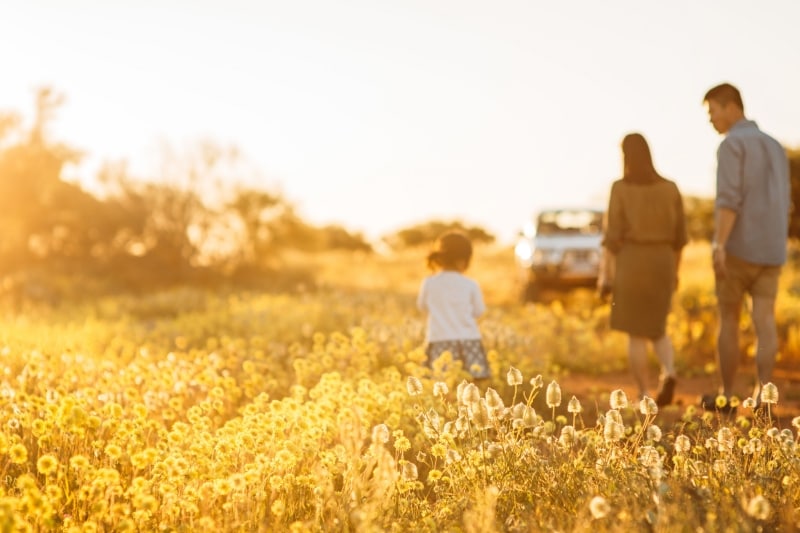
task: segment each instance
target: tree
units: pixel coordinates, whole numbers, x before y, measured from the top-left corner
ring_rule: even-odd
[[[692,196],[684,196],[684,208],[689,238],[693,240],[702,240],[709,241],[713,238],[714,224],[714,199]]]
[[[685,196],[684,201],[688,232],[691,239],[710,241],[713,237],[714,225],[714,199],[689,196]],[[792,207],[789,226],[789,238],[794,239],[800,238],[800,148],[787,149],[787,155],[789,159]]]
[[[27,266],[41,259],[56,260],[84,255],[90,252],[99,233],[89,231],[92,221],[102,217],[102,207],[97,200],[75,185],[64,182],[61,178],[63,167],[80,159],[80,152],[66,145],[51,141],[47,133],[47,125],[64,98],[47,87],[36,91],[34,121],[29,131],[23,130],[18,116],[6,114],[0,120],[0,226],[0,263],[6,272]]]
[[[409,247],[432,244],[443,232],[450,230],[454,230],[463,231],[475,243],[491,243],[495,241],[495,237],[481,228],[476,226],[468,227],[462,222],[457,220],[448,222],[438,220],[434,220],[402,229],[395,233],[384,237],[384,241],[393,248],[398,248]]]
[[[8,274],[17,286],[33,275],[41,279],[68,274],[109,282],[107,286],[145,288],[170,284],[218,282],[243,272],[253,280],[281,269],[281,254],[290,249],[314,252],[330,249],[371,250],[362,236],[335,225],[318,227],[306,223],[281,195],[241,184],[261,181],[235,148],[223,147],[211,141],[199,141],[180,153],[165,144],[162,148],[161,168],[147,180],[131,176],[125,162],[106,162],[97,176],[104,189],[99,198],[61,178],[65,165],[81,160],[79,151],[51,139],[47,129],[65,98],[47,87],[36,91],[34,120],[30,128],[24,129],[19,113],[0,113],[0,279]]]
[[[324,249],[331,250],[340,250],[366,252],[372,252],[373,248],[365,239],[362,233],[352,233],[346,229],[338,225],[328,225],[318,229],[322,238]]]

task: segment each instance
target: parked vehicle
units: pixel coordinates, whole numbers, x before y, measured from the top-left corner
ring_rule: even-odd
[[[602,209],[578,207],[541,210],[533,221],[525,226],[515,247],[515,255],[522,287],[522,296],[524,301],[537,301],[544,289],[566,290],[577,287],[591,287],[596,284],[599,273],[601,258],[602,227],[604,213]]]

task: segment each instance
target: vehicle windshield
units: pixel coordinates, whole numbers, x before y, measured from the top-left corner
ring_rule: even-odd
[[[602,228],[603,213],[599,211],[584,209],[575,209],[573,210],[559,210],[540,213],[537,220],[537,234],[544,235],[585,234],[592,235],[601,234]]]

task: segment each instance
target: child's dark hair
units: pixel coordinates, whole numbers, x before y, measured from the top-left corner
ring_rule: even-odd
[[[427,255],[427,263],[429,268],[434,269],[438,267],[448,270],[459,270],[464,269],[469,265],[472,254],[472,245],[470,239],[463,233],[459,231],[447,231],[436,240],[433,250]]]

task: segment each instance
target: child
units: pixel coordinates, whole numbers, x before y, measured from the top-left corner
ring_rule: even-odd
[[[416,302],[420,310],[427,313],[427,324],[425,340],[425,350],[429,367],[445,351],[450,351],[454,360],[460,360],[476,380],[490,378],[490,371],[476,319],[486,310],[480,287],[475,281],[463,275],[469,265],[472,254],[472,244],[467,236],[460,232],[448,231],[438,238],[432,251],[427,258],[428,266],[434,273],[423,280]]]

